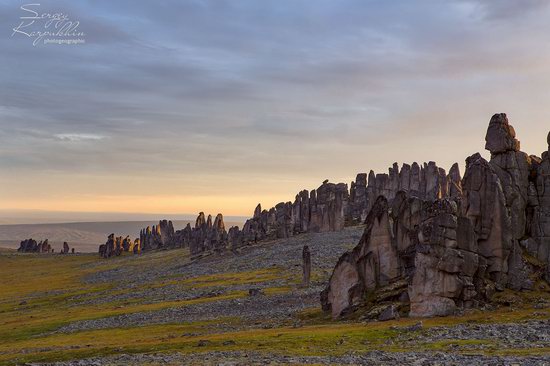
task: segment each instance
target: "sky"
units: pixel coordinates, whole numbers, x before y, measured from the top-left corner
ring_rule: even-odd
[[[200,211],[250,217],[258,201],[268,208],[279,202],[292,200],[299,190],[317,188],[323,180],[349,183],[359,172],[385,172],[393,162],[434,161],[446,169],[476,152],[484,152],[484,136],[492,113],[506,112],[526,153],[539,155],[547,149],[546,136],[550,128],[550,8],[544,0],[443,1],[295,0],[204,0],[160,1],[114,0],[30,1],[0,0],[0,214],[10,216],[39,211],[44,218],[55,212],[196,214]],[[85,44],[33,44],[33,37],[12,31],[32,13],[21,6],[43,13],[63,13],[76,22]],[[42,19],[24,30],[46,29]]]

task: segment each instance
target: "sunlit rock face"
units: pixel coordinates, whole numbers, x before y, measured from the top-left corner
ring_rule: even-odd
[[[336,318],[362,307],[369,309],[367,314],[373,315],[387,303],[405,315],[418,316],[442,316],[454,313],[457,309],[473,307],[491,301],[493,294],[506,288],[527,291],[533,289],[535,281],[541,280],[541,273],[549,279],[550,244],[550,152],[543,153],[542,158],[527,155],[519,150],[520,144],[505,114],[495,114],[490,121],[486,136],[486,147],[491,153],[491,160],[487,161],[478,153],[467,158],[464,178],[460,179],[457,165],[446,175],[429,163],[420,174],[415,166],[405,167],[397,175],[395,166],[381,182],[372,185],[379,195],[366,217],[366,226],[362,239],[353,251],[344,254],[336,265],[327,287],[321,294],[322,307]],[[352,203],[368,194],[368,190],[357,189],[366,180],[361,174],[352,187]],[[396,186],[406,188],[407,176],[409,187],[395,194],[390,190]],[[378,180],[373,174],[369,174],[369,181]],[[355,215],[361,211],[354,209]]]

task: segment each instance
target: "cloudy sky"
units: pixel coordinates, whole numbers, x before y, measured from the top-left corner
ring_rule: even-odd
[[[351,182],[357,172],[384,171],[394,162],[434,161],[446,168],[483,149],[486,126],[493,112],[507,112],[527,153],[540,155],[546,148],[546,136],[550,127],[550,8],[544,0],[441,1],[295,0],[207,0],[161,1],[112,0],[34,1],[39,14],[61,12],[78,22],[86,43],[77,45],[33,44],[31,37],[13,31],[29,13],[19,8],[33,1],[0,0],[0,212],[14,212],[18,210],[135,212],[177,214],[220,211],[228,215],[250,215],[258,201],[267,206],[292,198],[301,188],[315,188],[324,180]],[[27,30],[46,28],[38,20]]]

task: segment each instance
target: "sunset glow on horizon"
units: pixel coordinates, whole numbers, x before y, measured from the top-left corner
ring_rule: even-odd
[[[488,157],[483,144],[487,126],[493,113],[506,112],[526,153],[540,156],[547,148],[546,137],[550,128],[550,23],[550,7],[539,1],[418,1],[287,1],[265,2],[249,1],[135,2],[125,0],[84,2],[41,1],[43,11],[60,8],[79,22],[86,35],[86,44],[66,45],[33,44],[19,34],[1,36],[0,107],[0,211],[9,216],[10,211],[25,210],[91,212],[194,214],[199,212],[250,217],[259,202],[265,209],[283,201],[292,201],[300,189],[316,189],[325,179],[349,184],[359,172],[387,173],[390,164],[435,161],[447,171],[455,161],[462,166],[469,155],[479,152]],[[14,28],[23,14],[18,1],[0,0],[0,21]]]

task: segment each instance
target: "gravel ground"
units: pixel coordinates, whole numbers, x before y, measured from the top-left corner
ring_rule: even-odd
[[[541,348],[550,347],[550,320],[547,319],[543,320],[535,320],[517,323],[491,324],[461,324],[451,327],[434,327],[425,332],[412,336],[403,335],[399,341],[405,345],[413,346],[420,343],[431,343],[435,341],[450,340],[489,340],[496,343],[499,347],[514,348]],[[480,345],[475,345],[470,349],[474,349]]]
[[[132,257],[124,258],[131,265],[122,265],[113,269],[92,274],[86,278],[87,283],[100,284],[107,283],[116,285],[114,289],[102,292],[91,298],[73,299],[74,306],[109,303],[134,299],[141,299],[140,303],[152,303],[195,299],[227,294],[237,291],[247,291],[252,288],[264,289],[288,286],[293,287],[288,293],[276,295],[262,295],[237,299],[215,301],[145,312],[132,313],[99,319],[75,322],[61,328],[56,332],[67,333],[77,331],[152,324],[183,323],[237,316],[245,322],[240,327],[268,318],[274,322],[285,321],[295,313],[311,307],[319,306],[319,296],[339,256],[346,250],[356,245],[362,235],[363,227],[352,227],[340,232],[302,235],[285,240],[277,240],[243,248],[237,253],[228,252],[209,256],[190,262],[188,257],[176,257],[168,261],[152,261],[139,266],[132,265]],[[237,284],[220,287],[194,288],[182,288],[177,285],[171,285],[147,289],[147,284],[168,278],[177,278],[190,279],[201,276],[262,270],[272,268],[282,271],[287,275],[287,279],[274,279],[255,284]],[[302,249],[305,244],[309,244],[312,255],[312,264],[321,278],[306,289],[296,288],[295,283],[301,279],[301,263]],[[133,278],[131,282],[120,279]]]
[[[245,365],[314,364],[345,365],[391,365],[395,366],[404,365],[418,366],[439,365],[499,366],[523,365],[528,366],[545,366],[550,365],[550,357],[529,357],[525,358],[509,357],[490,357],[478,355],[459,355],[448,353],[389,353],[381,351],[377,351],[362,355],[351,355],[339,357],[293,357],[277,355],[269,355],[251,352],[246,353],[240,352],[213,352],[204,354],[184,355],[176,353],[168,355],[161,354],[143,355],[118,355],[113,357],[90,359],[71,362],[63,362],[48,365],[63,366],[84,366],[91,365],[96,366],[113,365]]]

